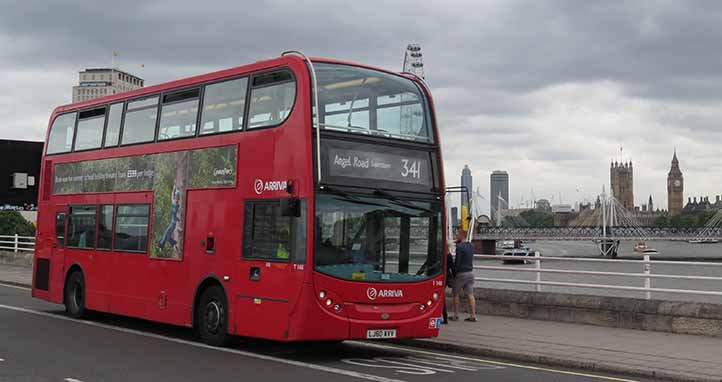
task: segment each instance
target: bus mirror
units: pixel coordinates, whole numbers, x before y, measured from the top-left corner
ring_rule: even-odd
[[[285,198],[280,200],[281,214],[282,216],[297,217],[301,216],[300,200],[297,198]]]

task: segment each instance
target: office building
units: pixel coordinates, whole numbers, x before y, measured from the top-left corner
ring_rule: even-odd
[[[144,80],[138,77],[123,71],[117,69],[107,68],[90,68],[79,72],[79,85],[73,86],[72,95],[73,103],[80,102],[137,89],[144,86]]]
[[[466,206],[468,210],[468,202],[473,192],[473,178],[469,169],[468,165],[465,165],[462,171],[461,180],[461,185],[465,187],[469,194],[467,194],[462,191],[461,196],[461,205],[462,207]]]
[[[497,221],[498,213],[509,208],[509,176],[506,171],[494,170],[490,176],[490,209],[492,217],[492,220]]]

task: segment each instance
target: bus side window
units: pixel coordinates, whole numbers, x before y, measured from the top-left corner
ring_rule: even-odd
[[[74,151],[78,151],[101,148],[103,133],[105,120],[106,108],[104,107],[83,111],[79,113],[75,137]]]
[[[163,95],[161,110],[161,116],[158,135],[158,140],[165,140],[177,138],[195,136],[196,134],[196,124],[200,89],[196,88]]]
[[[291,74],[286,71],[280,71],[258,75],[253,78],[253,86],[251,92],[248,122],[248,129],[260,128],[260,127],[277,125],[284,121],[289,114],[294,104],[296,92],[296,84]]]
[[[46,154],[53,154],[70,152],[72,147],[76,117],[76,113],[70,113],[58,116],[52,124],[46,150]]]
[[[99,210],[98,229],[98,234],[97,249],[101,249],[110,250],[112,246],[113,218],[113,205],[102,205]]]
[[[148,245],[148,231],[150,206],[147,204],[133,204],[129,205],[118,205],[116,210],[115,225],[115,232],[114,251],[146,253]]]
[[[300,200],[301,217],[282,216],[281,203],[279,199],[274,200],[246,201],[244,212],[243,258],[285,261],[292,261],[296,263],[305,263],[306,257],[306,200]]]
[[[237,79],[206,85],[203,97],[203,106],[200,135],[240,130],[243,126],[243,116],[245,107],[246,91],[248,82],[248,78]]]
[[[118,141],[120,130],[122,117],[123,107],[124,106],[123,102],[111,104],[109,111],[105,137],[104,147],[113,147],[118,145]]]
[[[96,230],[96,219],[97,217],[96,206],[70,206],[70,214],[67,231],[68,236],[66,245],[70,248],[77,248],[90,249],[95,248]]]
[[[66,212],[56,212],[56,218],[55,231],[56,241],[58,248],[64,248],[65,244],[65,236],[66,216]]]

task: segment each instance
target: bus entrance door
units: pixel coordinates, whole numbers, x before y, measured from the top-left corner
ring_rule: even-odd
[[[239,335],[259,337],[282,340],[288,337],[289,309],[289,297],[291,285],[290,280],[293,265],[287,262],[263,261],[253,261],[241,260],[239,267],[239,278],[241,285],[240,292],[236,297],[236,330]]]

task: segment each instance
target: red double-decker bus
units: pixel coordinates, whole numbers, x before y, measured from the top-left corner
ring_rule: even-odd
[[[429,337],[438,335],[443,302],[445,245],[444,187],[440,147],[430,92],[420,78],[352,63],[320,58],[314,60],[292,51],[274,59],[57,108],[51,115],[42,166],[32,296],[65,305],[68,315],[80,317],[89,309],[196,328],[203,341],[221,346],[231,334],[285,341]]]

